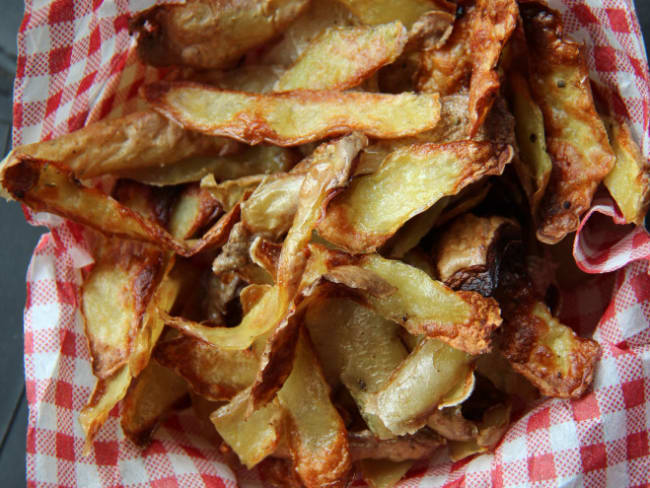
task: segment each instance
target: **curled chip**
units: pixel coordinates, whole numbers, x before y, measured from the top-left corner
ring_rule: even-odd
[[[544,118],[547,147],[553,163],[550,179],[539,209],[538,240],[553,245],[578,228],[580,216],[588,209],[597,186],[614,167],[615,157],[608,141],[604,125],[596,111],[591,91],[584,52],[579,44],[563,37],[563,27],[558,13],[537,2],[528,2],[520,6],[531,60],[530,67],[531,73],[530,84],[534,99],[540,105]]]
[[[399,149],[387,155],[376,172],[354,179],[348,189],[333,199],[328,207],[326,217],[318,226],[319,234],[332,243],[354,253],[373,251],[386,242],[410,218],[428,209],[444,196],[456,194],[465,186],[487,175],[500,174],[512,156],[512,148],[496,146],[490,143],[465,141],[445,144],[416,144]]]
[[[628,223],[642,224],[650,201],[649,196],[650,180],[648,163],[642,155],[627,126],[611,120],[608,126],[609,137],[616,156],[616,162],[614,168],[604,181],[605,185],[613,197]]]
[[[408,136],[433,128],[438,123],[440,107],[437,95],[405,93],[396,95],[354,92],[314,91],[303,90],[263,95],[221,90],[187,82],[170,83],[158,82],[145,87],[145,97],[157,110],[180,123],[187,128],[208,134],[226,136],[251,144],[267,142],[282,146],[297,145],[353,131],[359,131],[376,138],[388,138]]]
[[[181,5],[162,5],[151,8],[131,20],[130,29],[132,33],[137,33],[137,51],[142,61],[156,66],[183,65],[201,68],[211,68],[222,67],[234,61],[248,50],[257,47],[278,34],[308,6],[308,0],[281,0],[263,5],[255,0],[226,0],[217,4],[209,0],[191,0]]]
[[[172,371],[159,365],[156,361],[150,361],[147,366],[137,378],[132,382],[124,399],[121,423],[124,434],[136,444],[142,446],[148,444],[154,431],[167,414],[187,403],[188,390],[186,382]]]

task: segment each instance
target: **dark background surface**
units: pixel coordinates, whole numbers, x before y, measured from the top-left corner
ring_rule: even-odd
[[[25,274],[32,251],[42,230],[26,224],[20,206],[14,202],[8,204],[3,200],[0,204],[0,226],[2,239],[0,243],[0,317],[2,321],[2,334],[0,338],[0,487],[16,487],[25,486],[25,437],[27,421],[27,406],[24,391],[22,329],[22,315],[25,298]],[[16,34],[22,18],[23,2],[18,0],[2,0],[2,12],[0,22],[0,157],[4,157],[11,145],[11,125],[12,87],[16,56]],[[650,31],[650,0],[636,0],[638,13],[644,33]]]

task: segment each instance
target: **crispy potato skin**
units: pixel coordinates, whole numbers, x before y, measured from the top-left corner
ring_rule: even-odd
[[[589,208],[594,193],[598,185],[614,166],[615,156],[609,144],[605,128],[596,111],[589,82],[588,70],[582,47],[577,43],[563,37],[563,27],[558,13],[537,2],[527,2],[520,5],[530,55],[531,85],[533,96],[543,112],[548,151],[553,163],[550,179],[539,209],[539,226],[536,234],[540,241],[550,244],[556,243],[578,228],[580,216]]]
[[[348,433],[348,439],[351,456],[353,460],[370,459],[382,459],[397,462],[408,460],[417,460],[431,455],[445,444],[445,440],[426,427],[413,434],[384,440],[377,439],[369,430]]]
[[[168,82],[162,81],[144,86],[144,96],[158,111],[188,128],[212,135],[226,136],[252,145],[265,142],[283,146],[294,146],[356,131],[378,138],[392,138],[413,135],[434,128],[438,122],[440,114],[440,102],[437,94],[423,94],[405,93],[394,95],[352,91],[345,92],[300,90],[268,94],[254,94],[242,92],[221,90],[191,82]]]
[[[133,342],[143,325],[144,315],[155,290],[160,281],[165,265],[163,254],[160,250],[142,243],[118,239],[102,240],[95,250],[95,266],[85,278],[81,293],[81,310],[84,318],[85,330],[91,352],[93,372],[97,378],[108,378],[126,363],[133,349]],[[110,309],[116,301],[122,305],[122,313],[113,315],[113,322],[110,321]]]
[[[560,357],[560,351],[555,351],[545,343],[545,337],[553,332],[550,320],[544,320],[532,311],[536,307],[546,307],[531,296],[517,296],[517,304],[510,303],[503,306],[504,323],[501,350],[512,366],[514,370],[528,378],[544,395],[561,398],[580,398],[592,384],[597,361],[600,356],[600,347],[595,341],[577,336],[573,331],[569,331],[568,346],[564,356]],[[563,363],[567,364],[566,371],[561,371],[565,369]],[[565,327],[558,323],[560,327]]]
[[[120,118],[100,121],[78,130],[55,139],[17,147],[12,153],[9,162],[14,162],[19,155],[27,155],[37,159],[56,161],[72,171],[79,178],[88,178],[142,168],[150,168],[187,158],[197,156],[218,155],[231,152],[237,147],[236,142],[184,130],[181,126],[151,110],[136,112]]]
[[[130,30],[132,34],[137,34],[137,51],[143,62],[156,66],[182,65],[198,68],[218,68],[226,66],[236,60],[250,49],[261,45],[283,31],[309,4],[309,0],[189,0],[186,4],[156,6],[140,14],[131,21]]]

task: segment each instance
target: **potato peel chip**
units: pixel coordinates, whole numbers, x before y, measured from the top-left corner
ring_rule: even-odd
[[[501,174],[506,164],[510,162],[513,153],[511,147],[499,147],[487,142],[464,141],[445,144],[417,144],[398,149],[387,156],[376,172],[354,179],[349,188],[333,199],[327,209],[326,216],[318,225],[318,233],[328,241],[353,253],[371,252],[385,243],[409,219],[433,206],[442,197],[456,194],[465,186],[487,175]]]
[[[451,3],[444,0],[400,0],[396,1],[386,0],[338,0],[359,18],[361,22],[367,25],[377,25],[399,20],[408,28],[409,28],[426,13],[432,10],[440,10],[448,12],[453,12],[453,7]]]
[[[358,85],[384,65],[391,63],[399,56],[407,41],[406,30],[399,21],[371,27],[329,28],[311,43],[292,67],[285,71],[274,86],[274,92],[304,89],[315,90],[343,90]]]
[[[538,240],[550,244],[555,244],[578,228],[580,216],[589,208],[595,191],[598,185],[614,166],[615,156],[609,144],[605,128],[596,111],[591,91],[585,56],[581,45],[564,37],[560,15],[541,3],[528,2],[520,6],[530,55],[531,87],[534,98],[543,112],[546,135],[547,148],[553,163],[550,179],[539,209]]]
[[[604,180],[605,185],[613,197],[628,223],[634,223],[642,226],[650,200],[650,171],[647,160],[644,159],[627,126],[611,120],[608,125],[610,137],[610,141],[616,156],[616,162],[613,169]]]
[[[138,377],[132,382],[122,404],[121,424],[123,432],[134,443],[139,446],[144,446],[148,444],[154,431],[163,418],[174,409],[188,402],[188,390],[186,382],[167,368],[161,366],[155,361],[151,361]]]
[[[211,401],[218,401],[229,400],[241,391],[251,385],[257,372],[259,360],[251,350],[236,351],[224,350],[189,337],[182,337],[160,343],[155,350],[155,357],[160,364],[172,370],[185,379],[194,392]]]
[[[343,421],[329,398],[330,392],[307,335],[303,332],[298,342],[293,365],[293,370],[278,393],[278,399],[287,412],[287,438],[295,469],[307,488],[314,488],[335,483],[344,478],[352,465],[348,445],[347,434]]]
[[[239,144],[225,138],[207,136],[199,133],[188,131],[152,110],[132,113],[124,117],[100,121],[66,135],[50,140],[17,147],[7,156],[7,166],[14,163],[19,156],[30,156],[35,159],[53,161],[70,170],[79,178],[88,178],[145,168],[148,172],[162,165],[176,162],[187,158],[199,156],[217,156],[227,154],[235,150]]]
[[[211,0],[192,0],[185,3],[155,6],[131,19],[129,31],[137,36],[137,51],[139,56],[145,63],[157,66],[182,65],[203,68],[223,67],[236,60],[247,51],[263,44],[284,30],[309,4],[309,0],[279,0],[261,7],[257,0],[227,0],[215,5]]]
[[[248,94],[243,92],[225,91],[188,82],[161,82],[145,86],[144,93],[147,100],[160,112],[190,129],[213,135],[226,136],[250,144],[267,142],[282,146],[297,145],[353,131],[359,131],[376,138],[388,138],[408,136],[433,128],[439,120],[440,105],[436,94],[422,94],[406,93],[395,95],[355,92],[313,91],[305,90],[268,94]]]

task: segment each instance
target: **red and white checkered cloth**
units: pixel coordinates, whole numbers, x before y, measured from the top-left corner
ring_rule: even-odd
[[[648,486],[650,405],[650,238],[643,230],[612,224],[621,220],[609,198],[599,199],[586,219],[575,243],[575,255],[582,269],[595,273],[620,270],[604,279],[595,278],[566,297],[562,319],[584,334],[597,325],[594,336],[604,348],[592,393],[578,401],[547,400],[537,405],[513,425],[496,451],[465,462],[424,465],[413,469],[403,487],[518,486]],[[79,268],[90,262],[80,228],[51,215],[25,213],[31,222],[49,225],[51,233],[42,237],[36,249],[27,274],[27,301],[24,315],[26,388],[30,410],[27,438],[27,477],[29,486],[174,487],[235,487],[236,476],[221,460],[217,449],[200,435],[200,428],[189,413],[176,414],[157,431],[155,441],[143,452],[122,436],[117,407],[99,433],[90,457],[82,457],[83,435],[76,419],[94,384],[77,301],[80,279]],[[126,27],[129,15],[150,5],[153,0],[27,0],[25,17],[18,36],[19,53],[14,98],[14,144],[22,144],[60,135],[104,117],[119,115],[134,108],[136,92],[143,83],[160,77],[160,71],[138,65]],[[596,96],[611,106],[615,114],[629,121],[646,158],[650,152],[648,66],[632,0],[554,0],[551,5],[562,10],[567,33],[587,43],[589,64],[596,86]],[[256,473],[238,474],[243,487],[264,486]]]

